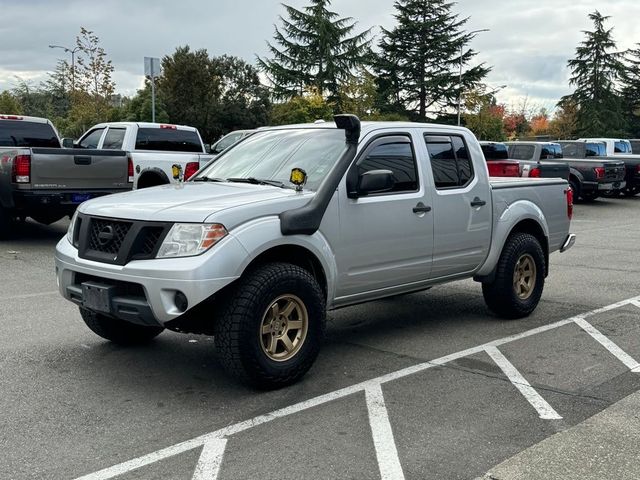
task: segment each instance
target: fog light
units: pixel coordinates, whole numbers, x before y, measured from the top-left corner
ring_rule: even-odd
[[[179,291],[175,293],[174,301],[177,309],[181,312],[185,312],[188,308],[188,302],[187,297],[181,292]]]

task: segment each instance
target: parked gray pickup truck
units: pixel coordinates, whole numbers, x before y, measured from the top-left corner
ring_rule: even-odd
[[[569,182],[574,192],[574,196],[576,200],[592,201],[604,194],[624,189],[626,184],[625,179],[625,166],[623,161],[610,159],[578,158],[572,155],[564,155],[564,142],[541,142],[517,141],[507,143],[509,147],[509,157],[516,159],[531,160],[545,162],[551,160],[555,162],[561,161],[567,163],[570,169]]]
[[[39,223],[50,224],[66,216],[71,216],[79,204],[89,199],[108,194],[124,192],[131,189],[133,176],[132,165],[128,166],[126,153],[122,151],[99,151],[79,149],[63,149],[56,131],[48,119],[10,115],[0,115],[0,238],[10,232],[12,220],[30,217]]]
[[[573,196],[566,179],[490,179],[481,148],[472,133],[465,128],[415,123],[360,123],[356,116],[344,115],[335,117],[337,127],[329,123],[264,128],[226,152],[185,184],[155,187],[83,203],[56,250],[56,269],[61,295],[78,305],[83,319],[96,334],[114,342],[129,344],[148,341],[167,328],[175,331],[213,334],[221,364],[247,382],[266,389],[290,384],[304,375],[318,355],[325,326],[325,310],[427,289],[433,285],[472,277],[481,283],[487,306],[501,317],[518,318],[531,314],[541,298],[551,252],[568,250],[576,239],[569,231]]]

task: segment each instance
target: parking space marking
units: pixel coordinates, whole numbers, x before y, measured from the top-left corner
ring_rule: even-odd
[[[382,480],[404,480],[404,474],[399,459],[391,425],[389,419],[387,410],[381,385],[374,385],[365,389],[365,394],[371,429],[380,472]]]
[[[640,296],[638,296],[587,312],[576,316],[499,339],[433,360],[412,366],[368,380],[286,407],[214,431],[137,458],[76,478],[76,480],[107,480],[142,467],[200,447],[211,441],[220,440],[274,420],[288,416],[366,390],[411,375],[478,353],[482,352],[491,347],[496,347],[574,323],[578,320],[610,311],[631,304],[636,305],[640,304]]]
[[[551,406],[528,382],[508,359],[494,346],[490,346],[485,349],[486,353],[490,356],[512,383],[521,393],[525,398],[537,411],[541,419],[554,420],[563,419]]]
[[[603,334],[587,321],[581,318],[577,318],[574,322],[597,341],[613,355],[617,358],[628,368],[635,373],[640,373],[640,364],[611,340]]]
[[[215,480],[217,479],[222,462],[227,442],[227,439],[214,439],[205,443],[204,445],[193,475],[192,480]]]

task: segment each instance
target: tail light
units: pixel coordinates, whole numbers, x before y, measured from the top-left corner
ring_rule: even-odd
[[[539,178],[541,177],[541,173],[540,168],[536,167],[529,171],[529,177],[534,178]]]
[[[131,157],[132,156],[128,156],[128,180],[129,184],[134,182],[134,168],[133,161]]]
[[[12,171],[12,181],[15,183],[30,183],[31,165],[31,159],[30,155],[19,155],[14,158],[13,162]]]
[[[487,162],[488,167],[489,175],[493,177],[520,177],[520,168],[519,164],[515,163],[495,161],[490,161],[492,162]]]
[[[596,177],[596,179],[604,179],[605,177],[605,168],[603,167],[595,167],[594,170]]]
[[[184,177],[185,181],[190,179],[199,169],[199,162],[190,162],[186,164],[186,165],[184,173]]]
[[[570,221],[572,219],[573,213],[574,192],[572,188],[567,188],[569,189],[565,190],[567,206],[567,215]]]

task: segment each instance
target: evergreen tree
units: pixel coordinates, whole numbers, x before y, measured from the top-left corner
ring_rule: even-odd
[[[624,101],[625,111],[629,124],[629,133],[636,138],[640,138],[640,44],[637,44],[637,48],[627,51],[626,68],[623,75],[623,88],[622,92]]]
[[[576,86],[573,94],[569,96],[578,107],[577,118],[577,134],[584,136],[610,136],[621,135],[625,129],[625,122],[622,112],[622,104],[618,90],[618,86],[624,67],[621,59],[622,55],[615,51],[616,45],[612,33],[613,29],[606,29],[604,25],[608,18],[596,11],[588,16],[594,23],[594,31],[584,31],[586,39],[576,48],[576,58],[569,60],[568,65],[572,72],[570,84]]]
[[[383,36],[379,43],[380,52],[376,62],[381,100],[380,109],[384,111],[409,112],[418,120],[425,121],[429,114],[435,116],[457,106],[460,90],[459,72],[460,64],[466,65],[477,53],[465,47],[474,36],[461,30],[469,18],[460,19],[451,11],[454,3],[446,0],[397,0],[395,4],[397,25],[391,30],[383,29]],[[462,88],[466,92],[475,88],[491,69],[482,65],[465,70],[462,77]]]
[[[284,4],[288,19],[280,17],[282,28],[275,27],[274,44],[267,42],[272,58],[268,59],[257,58],[258,65],[266,74],[273,86],[273,94],[276,99],[288,99],[304,95],[305,91],[313,90],[322,96],[327,96],[331,102],[339,103],[339,86],[350,78],[355,67],[362,65],[368,56],[370,44],[370,30],[355,34],[356,23],[351,17],[341,18],[337,13],[329,10],[331,0],[310,0],[310,5],[300,10]]]

